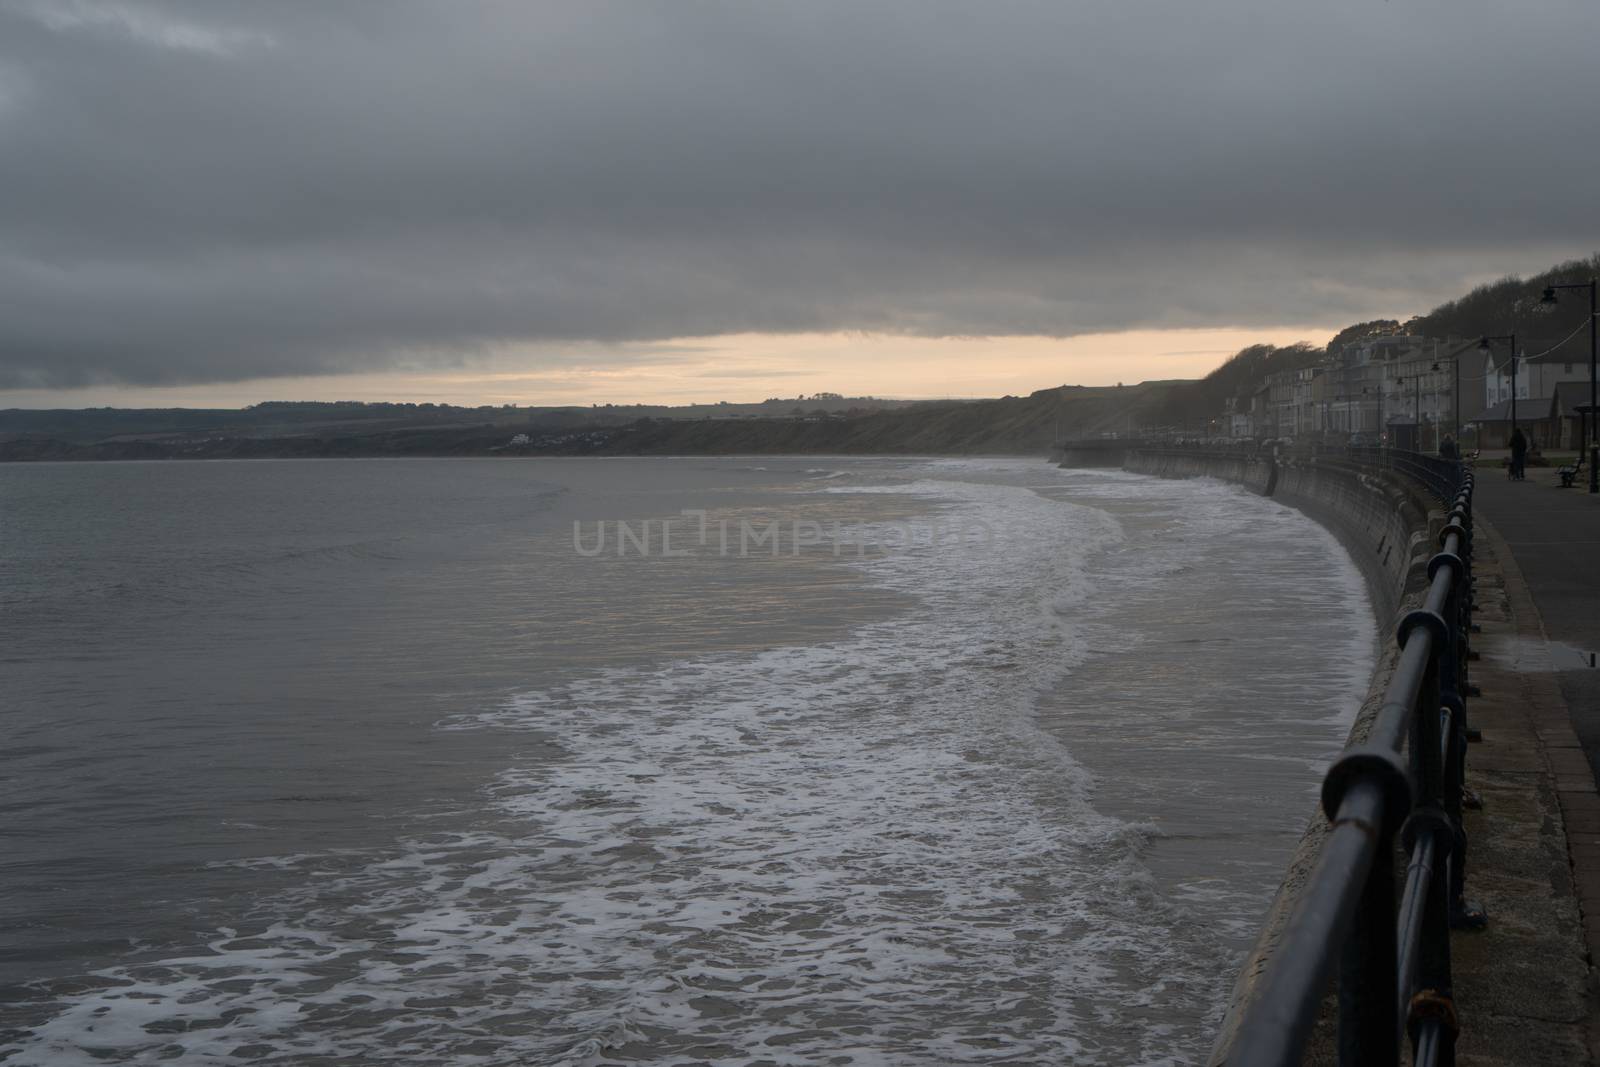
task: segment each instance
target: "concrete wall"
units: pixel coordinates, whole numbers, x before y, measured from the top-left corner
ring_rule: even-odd
[[[1118,468],[1123,467],[1131,450],[1136,446],[1114,441],[1100,442],[1082,442],[1056,447],[1051,457],[1063,467],[1084,468]]]
[[[1277,466],[1269,456],[1245,452],[1206,451],[1197,449],[1141,449],[1129,453],[1123,468],[1134,472],[1169,478],[1210,477],[1242,484],[1262,495],[1272,496],[1276,486]]]
[[[1443,511],[1417,484],[1394,474],[1332,459],[1283,460],[1221,452],[1145,449],[1128,453],[1127,470],[1164,477],[1210,477],[1242,484],[1306,513],[1335,534],[1364,573],[1381,639],[1378,665],[1347,741],[1357,745],[1366,740],[1399,657],[1392,634],[1401,612],[1418,606],[1427,586],[1426,566],[1443,523]],[[1328,825],[1320,809],[1313,811],[1254,946],[1244,962],[1209,1062],[1214,1067],[1228,1063],[1244,1008],[1255,998],[1265,971],[1319,856]],[[1322,1059],[1314,1048],[1307,1062]]]

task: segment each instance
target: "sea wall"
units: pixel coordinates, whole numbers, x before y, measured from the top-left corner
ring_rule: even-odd
[[[1391,637],[1400,613],[1418,605],[1427,587],[1426,567],[1445,515],[1417,483],[1388,471],[1333,458],[1281,458],[1260,454],[1148,448],[1128,451],[1124,465],[1130,471],[1172,478],[1207,477],[1237,483],[1306,513],[1338,537],[1365,577],[1380,639],[1378,664],[1347,740],[1356,745],[1367,739],[1400,652]],[[1288,920],[1299,901],[1322,848],[1328,825],[1320,810],[1311,811],[1309,822],[1293,853],[1283,881],[1240,972],[1209,1062],[1214,1067],[1228,1063],[1245,1007],[1255,998]]]
[[[1128,452],[1123,465],[1128,471],[1170,478],[1210,477],[1242,484],[1261,495],[1272,496],[1276,487],[1277,465],[1270,456],[1241,452],[1211,452],[1189,449],[1139,449]]]
[[[1119,468],[1124,466],[1131,452],[1136,448],[1135,444],[1116,441],[1090,441],[1056,446],[1051,457],[1062,466],[1076,468]]]

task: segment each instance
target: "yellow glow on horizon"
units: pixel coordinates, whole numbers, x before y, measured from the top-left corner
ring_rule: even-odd
[[[668,404],[748,402],[822,392],[910,399],[1019,395],[1064,384],[1099,385],[1202,376],[1241,348],[1254,344],[1325,343],[1333,333],[1324,327],[1139,330],[1059,338],[1032,336],[937,338],[858,333],[738,334],[634,344],[525,345],[505,348],[473,365],[437,371],[392,371],[165,387],[94,386],[82,389],[0,391],[0,407],[238,407],[266,400],[353,400],[542,406],[643,403]]]

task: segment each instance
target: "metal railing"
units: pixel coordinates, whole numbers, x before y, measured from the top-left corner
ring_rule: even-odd
[[[1407,614],[1398,626],[1399,659],[1365,743],[1347,749],[1325,775],[1321,804],[1330,824],[1317,864],[1271,956],[1257,998],[1246,1007],[1229,1065],[1272,1067],[1301,1063],[1332,975],[1337,974],[1337,1054],[1340,1065],[1397,1065],[1403,1038],[1409,1036],[1416,1067],[1454,1066],[1457,1022],[1451,987],[1450,929],[1482,920],[1463,900],[1466,842],[1462,821],[1465,755],[1469,732],[1466,714],[1468,640],[1471,629],[1472,503],[1473,475],[1458,463],[1384,449],[1382,457],[1349,456],[1352,461],[1377,463],[1416,478],[1450,505],[1438,552],[1428,563],[1429,587],[1422,607]],[[1396,897],[1397,856],[1405,858],[1403,887]]]
[[[1373,446],[1351,446],[1340,450],[1347,458],[1360,464],[1394,470],[1424,485],[1434,497],[1443,503],[1449,503],[1458,488],[1462,470],[1460,461],[1431,456],[1413,451]]]

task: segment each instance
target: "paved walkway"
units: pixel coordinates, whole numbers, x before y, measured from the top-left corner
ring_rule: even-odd
[[[1483,658],[1471,672],[1483,695],[1469,706],[1485,740],[1469,750],[1469,781],[1485,795],[1485,811],[1470,816],[1469,897],[1481,899],[1492,916],[1489,930],[1454,937],[1464,1065],[1600,1063],[1600,1015],[1596,1006],[1594,961],[1600,961],[1600,799],[1594,773],[1600,759],[1600,669],[1588,667],[1587,649],[1600,649],[1600,499],[1578,489],[1561,490],[1553,470],[1530,469],[1528,480],[1512,484],[1496,468],[1482,468],[1475,502],[1481,525],[1477,587],[1482,634],[1474,641]]]
[[[1554,468],[1530,468],[1526,481],[1510,482],[1498,468],[1480,468],[1474,506],[1490,521],[1509,546],[1525,578],[1549,640],[1555,644],[1551,652],[1559,686],[1573,715],[1573,724],[1596,776],[1600,779],[1600,669],[1588,667],[1588,654],[1600,651],[1600,497],[1581,488],[1561,489]]]

